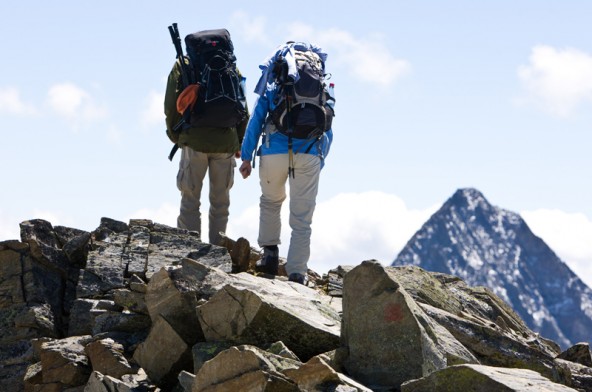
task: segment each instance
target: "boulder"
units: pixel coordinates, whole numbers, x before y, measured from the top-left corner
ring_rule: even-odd
[[[92,340],[92,336],[87,336],[72,337],[53,340],[46,342],[41,345],[40,359],[41,359],[43,383],[60,383],[69,386],[78,386],[86,383],[91,372],[91,368],[84,350],[86,345]]]
[[[166,319],[168,324],[179,334],[189,346],[193,346],[196,342],[205,340],[195,310],[200,300],[207,300],[228,282],[230,278],[225,272],[192,259],[184,258],[180,266],[165,268],[153,275],[147,287],[145,298],[148,313],[153,321],[160,317]]]
[[[561,353],[558,358],[577,363],[588,367],[592,367],[592,355],[590,349],[589,343],[584,342],[580,342]]]
[[[136,373],[136,369],[131,366],[123,354],[124,350],[123,346],[112,339],[107,338],[95,341],[89,344],[85,347],[85,351],[91,363],[93,371],[97,371],[104,375],[111,376],[120,379],[123,375]]]
[[[161,316],[157,316],[145,341],[139,344],[133,355],[134,360],[143,368],[151,380],[165,387],[170,387],[174,384],[179,372],[183,370],[192,371],[191,352],[190,347],[165,319]]]
[[[221,244],[219,244],[227,249],[231,257],[232,263],[232,273],[254,271],[256,263],[261,257],[260,252],[250,246],[250,244],[248,240],[242,237],[235,241],[222,233],[221,238]]]
[[[210,391],[230,391],[234,390],[273,391],[278,390],[295,392],[299,390],[296,384],[283,375],[281,371],[300,366],[300,362],[295,361],[272,354],[253,346],[243,345],[244,346],[232,347],[223,351],[204,364],[196,375],[193,385],[193,392]]]
[[[205,362],[206,362],[212,359],[221,352],[228,349],[234,345],[228,342],[198,342],[192,347],[193,369],[193,374],[197,374]]]
[[[337,372],[326,362],[319,356],[315,356],[297,369],[288,369],[282,372],[299,386],[300,390],[309,391],[332,390],[336,390],[338,386],[347,387],[347,391],[369,392],[373,391],[344,375]]]
[[[343,364],[349,375],[372,388],[398,388],[400,384],[407,380],[423,377],[434,371],[442,369],[452,364],[467,363],[478,363],[477,359],[447,331],[431,320],[390,272],[391,271],[375,261],[365,261],[345,275],[344,282],[342,341]]]
[[[561,380],[561,383],[581,391],[592,391],[592,368],[578,363],[557,358],[555,360],[556,368],[560,369],[557,373],[562,373],[565,377]]]
[[[198,318],[206,341],[229,341],[239,344],[249,344],[265,347],[281,339],[300,359],[307,360],[317,354],[332,350],[339,346],[340,326],[340,318],[335,309],[330,306],[328,297],[302,285],[277,279],[273,280],[257,277],[244,273],[233,275],[233,279],[205,303],[197,307]]]
[[[555,381],[561,381],[565,377],[555,365],[553,360],[554,356],[550,354],[545,341],[533,336],[532,340],[526,342],[523,336],[518,336],[513,333],[507,333],[495,323],[490,320],[467,317],[457,316],[440,309],[435,308],[422,303],[421,308],[432,318],[452,333],[458,341],[471,350],[483,365],[515,368],[513,367],[524,368],[539,372]]]
[[[449,367],[435,372],[423,378],[406,382],[401,385],[401,392],[446,392],[469,391],[477,390],[481,392],[575,392],[575,389],[552,382],[538,373],[527,369],[516,369],[502,368],[471,364],[463,364]]]

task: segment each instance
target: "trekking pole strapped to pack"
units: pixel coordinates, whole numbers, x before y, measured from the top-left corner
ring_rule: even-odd
[[[190,78],[191,72],[184,56],[179,33],[177,23],[173,23],[168,29],[174,46],[176,51],[176,56],[180,65],[182,85],[183,90],[189,86],[191,82]],[[182,114],[183,115],[180,121],[173,127],[172,132],[176,134],[180,133],[184,125],[188,122],[190,113],[189,108],[186,108]],[[175,144],[169,154],[168,158],[171,162],[179,147],[179,144]]]

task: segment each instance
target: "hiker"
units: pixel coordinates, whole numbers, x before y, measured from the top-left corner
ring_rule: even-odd
[[[177,227],[199,232],[202,240],[200,202],[201,193],[206,172],[209,176],[209,243],[218,245],[222,242],[220,232],[226,232],[229,214],[230,194],[234,181],[235,160],[240,158],[240,148],[249,116],[245,98],[244,79],[236,67],[230,35],[225,29],[203,31],[188,35],[185,40],[188,55],[183,57],[184,67],[178,59],[170,73],[168,79],[164,103],[168,137],[177,145],[171,153],[170,160],[178,145],[181,149],[181,155],[177,177],[177,186],[181,193],[180,211],[177,221]],[[183,83],[183,72],[190,73]],[[189,86],[182,85],[189,82]]]
[[[260,67],[263,71],[255,90],[258,97],[242,143],[240,171],[244,179],[249,176],[254,166],[255,155],[260,156],[259,171],[261,191],[258,243],[263,249],[263,255],[257,270],[276,276],[278,272],[281,222],[280,217],[281,206],[286,197],[285,184],[289,182],[291,237],[287,257],[286,272],[290,281],[305,284],[310,254],[311,225],[318,190],[320,173],[332,141],[331,123],[333,115],[334,98],[331,87],[325,85],[325,62],[327,55],[320,47],[304,42],[288,42],[277,49]],[[261,147],[256,148],[261,137]]]

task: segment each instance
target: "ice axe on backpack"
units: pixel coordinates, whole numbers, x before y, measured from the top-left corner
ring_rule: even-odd
[[[184,124],[188,122],[188,117],[191,111],[186,109],[192,109],[197,98],[198,86],[196,85],[191,85],[197,87],[191,88],[188,92],[187,90],[190,86],[190,70],[188,65],[185,61],[186,58],[183,51],[177,23],[173,23],[168,28],[172,40],[175,47],[177,58],[180,65],[183,91],[177,101],[177,109],[182,116],[181,120],[172,129],[173,134],[177,134],[181,132]],[[171,161],[179,148],[179,144],[175,144],[169,154],[168,159]],[[192,94],[195,94],[195,98],[192,102]],[[179,101],[179,100],[183,95],[183,100]],[[180,107],[184,110],[179,111]]]

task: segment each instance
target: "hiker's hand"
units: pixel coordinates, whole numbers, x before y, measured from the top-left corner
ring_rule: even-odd
[[[241,151],[236,151],[234,155],[236,159],[240,159],[241,157]]]
[[[240,172],[243,178],[246,179],[251,173],[252,169],[251,162],[248,160],[244,160],[246,161],[243,161],[239,169]]]

